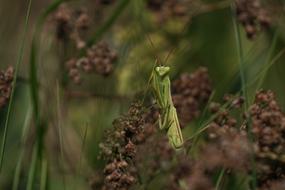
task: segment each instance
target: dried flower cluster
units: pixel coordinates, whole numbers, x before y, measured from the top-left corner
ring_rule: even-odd
[[[236,0],[236,12],[238,21],[243,25],[247,35],[247,37],[251,39],[255,37],[258,31],[263,28],[267,27],[271,25],[271,20],[267,12],[261,5],[261,4],[260,0]]]
[[[53,15],[53,20],[56,24],[57,38],[65,42],[72,40],[75,44],[77,49],[85,50],[85,56],[80,58],[72,58],[67,61],[66,64],[69,76],[75,84],[79,84],[81,81],[81,71],[88,73],[94,71],[98,74],[105,76],[107,76],[112,73],[113,69],[113,64],[117,59],[117,54],[115,51],[111,50],[107,43],[103,42],[98,43],[89,48],[86,47],[86,34],[91,22],[90,21],[91,19],[87,13],[86,9],[75,10],[70,7],[66,4],[62,4]],[[107,1],[102,1],[99,3],[107,3]]]
[[[138,153],[136,157],[136,160],[138,171],[144,174],[146,182],[151,181],[153,177],[155,177],[158,173],[163,171],[167,171],[169,165],[173,159],[173,157],[175,152],[169,143],[168,138],[164,135],[166,134],[162,134],[157,131],[157,133],[154,133],[148,137],[144,143],[139,146],[138,147]],[[154,123],[153,125],[148,127],[154,128],[156,128],[155,127]],[[148,155],[147,157],[145,156]]]
[[[237,126],[238,119],[230,114],[230,108],[239,108],[244,100],[241,98],[226,97],[228,102],[230,99],[229,108],[226,110],[221,108],[220,104],[212,104],[211,109],[216,115],[215,119],[211,122],[208,130],[209,138],[212,139],[220,138],[222,141],[230,137],[232,147],[231,147],[224,151],[222,147],[226,147],[225,142],[220,148],[217,148],[212,151],[212,155],[218,155],[213,153],[221,151],[232,155],[232,163],[239,168],[248,168],[249,173],[253,170],[246,165],[245,161],[249,162],[250,158],[249,149],[250,145],[247,141],[247,133],[243,130],[244,126],[250,125],[252,131],[254,154],[256,165],[258,186],[262,189],[272,189],[272,185],[284,179],[285,171],[285,158],[284,154],[285,150],[285,116],[275,99],[274,93],[271,91],[266,91],[262,90],[256,93],[254,104],[250,106],[249,113],[247,114],[239,114],[249,116],[249,118],[241,118],[242,123]],[[235,133],[243,139],[236,141],[234,136],[225,136],[221,134],[226,131]],[[221,158],[220,158],[210,160],[222,161],[225,165],[227,162]],[[214,145],[209,142],[208,149]],[[234,160],[235,156],[239,158],[239,160]],[[228,156],[224,155],[222,156],[225,158]],[[215,165],[209,162],[210,165]],[[242,158],[248,158],[246,159],[240,159]]]
[[[169,178],[169,182],[167,185],[166,189],[173,190],[190,189],[190,190],[194,189],[201,190],[214,190],[213,185],[211,180],[209,176],[207,176],[205,172],[205,168],[198,162],[194,160],[189,159],[186,155],[179,155],[177,158],[177,163],[173,165],[173,166],[170,171]]]
[[[106,132],[106,140],[102,143],[100,145],[102,157],[106,159],[107,163],[104,169],[105,178],[102,186],[102,179],[98,178],[98,174],[93,177],[91,185],[96,189],[129,189],[137,183],[137,175],[140,171],[148,175],[147,180],[151,180],[162,166],[166,161],[171,161],[174,152],[173,148],[169,145],[168,138],[158,132],[155,124],[158,118],[158,108],[152,107],[147,111],[138,103],[134,103],[130,108],[128,114],[114,121],[114,128]]]
[[[213,125],[209,128],[208,133],[209,137],[209,141],[207,145],[204,149],[200,156],[201,156],[202,160],[205,159],[204,161],[207,168],[215,167],[219,166],[220,167],[233,169],[237,171],[240,170],[246,171],[248,169],[250,162],[251,151],[246,132],[237,128],[216,126]],[[207,155],[212,155],[210,159],[207,162]]]
[[[134,161],[137,151],[137,145],[141,143],[144,140],[141,135],[143,132],[144,122],[145,124],[144,118],[143,109],[139,103],[135,103],[129,108],[128,114],[114,121],[114,129],[107,132],[106,140],[100,144],[100,147],[102,152],[102,156],[106,159],[107,163],[105,167],[104,172],[105,177],[104,182],[102,189],[107,189],[109,190],[114,189],[118,190],[122,189],[128,189],[137,182],[136,169]]]
[[[136,162],[137,170],[141,175],[144,184],[147,186],[158,176],[161,174],[166,175],[168,179],[167,183],[163,185],[163,189],[169,189],[173,190],[180,189],[180,182],[190,176],[194,162],[188,158],[186,154],[179,153],[174,150],[169,143],[168,139],[164,133],[160,133],[157,129],[155,125],[155,121],[157,120],[157,117],[152,117],[156,114],[152,114],[155,109],[153,111],[148,113],[146,118],[147,118],[144,130],[145,137],[146,137],[144,142],[138,146],[138,149],[135,162]],[[189,184],[194,185],[192,182]],[[201,182],[200,178],[198,181]]]
[[[200,114],[201,106],[208,101],[212,91],[212,88],[207,68],[203,67],[197,69],[197,70],[190,74],[182,74],[177,80],[173,81],[172,92],[173,102],[178,112],[178,115],[181,126],[184,127],[193,119],[198,117]]]
[[[266,187],[262,187],[257,190],[284,190],[285,188],[285,180],[279,180],[281,181],[276,181],[268,183]]]
[[[122,117],[114,122],[115,129],[108,132],[106,140],[100,145],[104,156],[107,161],[104,171],[105,176],[103,189],[130,189],[137,182],[139,173],[141,183],[147,186],[158,176],[162,175],[166,177],[167,183],[163,184],[163,189],[176,190],[184,189],[197,190],[213,190],[215,185],[212,176],[223,169],[232,173],[237,172],[246,175],[252,172],[251,162],[252,158],[256,158],[258,189],[261,190],[284,189],[284,150],[285,118],[283,113],[275,100],[274,94],[270,91],[260,91],[256,94],[255,103],[250,107],[248,115],[241,110],[244,100],[242,97],[228,95],[224,97],[225,104],[222,106],[217,103],[212,103],[209,108],[212,114],[215,116],[208,126],[206,131],[207,137],[203,143],[198,148],[197,157],[192,158],[183,152],[176,152],[171,148],[165,135],[157,130],[155,123],[156,123],[158,110],[154,108],[147,112],[143,111],[142,107],[137,104],[132,105],[129,111],[128,115]],[[246,128],[250,123],[252,126],[253,142],[250,142]],[[240,119],[236,116],[231,112],[238,112]],[[249,116],[252,122],[247,121]]]
[[[234,171],[239,171],[247,172],[249,163],[248,161],[251,155],[251,151],[247,137],[245,132],[234,127],[236,122],[232,123],[227,121],[235,118],[228,113],[225,113],[221,106],[216,103],[210,108],[212,110],[218,119],[211,122],[208,127],[207,134],[208,138],[205,144],[199,148],[198,159],[190,159],[182,155],[170,174],[170,181],[168,189],[181,189],[214,190],[214,183],[212,180],[212,174],[222,169]],[[228,107],[235,108],[239,108],[242,103],[242,99],[239,97],[230,97],[228,96],[224,99],[229,103]]]
[[[244,101],[243,97],[230,95],[226,95],[225,97],[224,95],[224,103],[223,107],[220,103],[215,102],[211,102],[209,108],[210,112],[214,115],[214,119],[213,120],[209,125],[215,128],[217,127],[232,128],[236,127],[238,121],[235,116],[232,115],[230,111],[237,110],[240,112],[242,111],[240,110],[239,110],[242,106],[244,102]]]
[[[252,155],[248,144],[247,137],[245,133],[234,128],[215,127],[213,126],[207,131],[209,138],[207,142],[204,146],[200,147],[199,155],[198,159],[190,159],[185,155],[179,155],[176,163],[173,167],[170,173],[170,178],[169,182],[168,189],[175,190],[181,189],[181,185],[185,189],[210,190],[214,190],[214,184],[212,180],[212,174],[222,169],[234,171],[245,172],[248,170],[250,156]],[[211,135],[214,131],[215,136]]]
[[[0,71],[0,108],[3,108],[7,103],[10,97],[10,96],[12,89],[12,83],[14,75],[14,69],[12,67],[8,67],[6,71]]]
[[[65,4],[62,4],[57,10],[53,16],[53,20],[56,24],[56,34],[58,39],[64,41],[69,40],[73,40],[75,43],[77,48],[80,49],[85,47],[86,45],[85,41],[84,41],[82,33],[88,29],[90,24],[90,19],[85,9],[78,10],[74,10]]]
[[[254,104],[250,108],[250,113],[252,125],[252,132],[255,139],[255,144],[254,148],[256,156],[257,162],[257,169],[259,186],[266,186],[270,181],[284,179],[285,173],[285,116],[278,105],[275,99],[274,93],[271,91],[266,91],[262,90],[262,91],[257,92]]]
[[[87,50],[87,55],[77,60],[75,59],[70,59],[66,64],[67,68],[69,72],[69,75],[73,82],[77,84],[81,82],[80,70],[81,71],[88,73],[95,71],[98,74],[105,76],[107,76],[112,73],[113,69],[113,65],[114,63],[117,59],[117,53],[113,50],[110,49],[107,43],[103,42],[99,42],[99,43],[95,45],[88,49]]]
[[[189,158],[186,154],[177,153],[170,147],[164,135],[160,135],[158,132],[154,133],[147,138],[144,143],[138,146],[137,163],[138,172],[142,172],[146,177],[146,183],[150,183],[150,181],[160,173],[166,174],[169,178],[165,189],[177,190],[182,189],[190,189],[213,190],[214,188],[213,182],[211,176],[211,172],[218,171],[222,168],[239,171],[247,171],[249,163],[248,161],[251,153],[245,132],[232,127],[224,127],[215,125],[209,127],[211,128],[207,131],[209,138],[206,145],[200,148],[198,160]],[[230,103],[229,107],[238,108],[242,105],[243,99],[239,97],[227,97],[226,100]],[[151,127],[155,127],[153,123]]]

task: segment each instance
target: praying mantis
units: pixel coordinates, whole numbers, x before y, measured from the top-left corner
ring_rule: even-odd
[[[161,110],[158,121],[160,129],[162,130],[163,129],[167,130],[167,133],[169,140],[170,143],[174,149],[179,149],[182,147],[183,143],[183,138],[178,118],[176,109],[174,105],[173,105],[171,93],[171,85],[169,75],[170,71],[170,67],[166,66],[155,66],[152,72],[150,80],[153,93],[155,98],[158,105]]]

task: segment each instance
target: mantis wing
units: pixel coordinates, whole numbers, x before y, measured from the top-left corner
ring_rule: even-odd
[[[179,147],[180,149],[183,144],[183,138],[181,130],[178,119],[177,114],[175,107],[171,107],[170,112],[170,117],[169,119],[171,123],[167,133],[171,144],[173,148],[178,149]]]

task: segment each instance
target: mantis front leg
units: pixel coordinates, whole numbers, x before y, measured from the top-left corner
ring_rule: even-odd
[[[163,117],[163,121],[159,121],[161,122],[160,130],[161,129],[167,129],[170,127],[168,126],[167,126],[169,122],[170,111],[170,107],[172,106],[168,105],[164,110]],[[161,120],[161,118],[159,119]]]

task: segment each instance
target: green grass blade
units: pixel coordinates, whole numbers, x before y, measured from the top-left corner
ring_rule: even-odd
[[[40,18],[39,22],[42,23],[43,23],[45,19],[46,19],[48,15],[57,9],[60,4],[67,0],[56,0],[48,6]]]
[[[22,161],[24,157],[25,151],[25,147],[24,149],[23,145],[26,139],[27,133],[29,127],[30,115],[30,108],[28,112],[27,112],[24,124],[22,135],[21,149],[19,157],[17,163],[14,176],[12,190],[17,190],[19,186],[21,170],[22,166]]]
[[[36,27],[33,37],[31,48],[30,56],[29,71],[30,89],[32,106],[36,129],[37,137],[33,152],[31,166],[30,165],[28,180],[26,189],[28,190],[32,190],[33,189],[33,185],[36,172],[36,167],[38,158],[41,157],[43,160],[42,156],[43,136],[44,131],[43,126],[41,122],[39,110],[39,85],[37,75],[37,38],[40,33],[43,24],[47,16],[57,8],[63,1],[64,0],[57,0],[49,6],[47,8],[38,21]],[[46,181],[46,179],[45,175],[42,175],[42,180]],[[44,172],[46,166],[44,163],[42,172]]]
[[[30,167],[29,171],[27,184],[26,189],[27,190],[33,190],[33,186],[36,172],[37,167],[35,166],[37,166],[38,154],[38,143],[36,143],[33,149],[32,158]]]
[[[60,146],[61,161],[62,163],[64,162],[63,145],[63,135],[62,131],[60,118],[61,118],[60,100],[60,90],[58,80],[57,82],[57,109],[58,125],[59,140]],[[66,189],[66,182],[64,173],[64,169],[63,171],[63,175],[62,173],[63,180],[63,184],[64,190]]]
[[[94,33],[92,38],[88,41],[87,46],[91,46],[97,42],[102,36],[105,32],[109,30],[109,29],[114,23],[121,14],[125,9],[129,3],[131,1],[129,0],[121,0],[115,9],[112,14],[103,25],[102,27],[101,27]]]
[[[212,115],[211,116],[210,118],[204,121],[201,125],[202,127],[195,133],[189,138],[188,137],[187,141],[191,140],[199,135],[211,126],[209,126],[210,122],[211,122],[221,113],[219,112],[218,112]],[[228,102],[224,103],[221,107],[222,111],[224,109],[228,109],[228,107],[230,104],[230,102]]]
[[[36,50],[35,41],[33,41],[31,50],[30,61],[30,74],[29,72],[30,80],[31,101],[32,103],[34,121],[36,129],[36,144],[35,142],[33,153],[32,160],[29,173],[27,186],[26,190],[32,190],[36,172],[36,168],[37,162],[38,160],[42,159],[43,145],[43,139],[44,131],[43,124],[40,117],[39,108],[39,99],[38,88],[39,90],[37,75],[37,69],[36,60],[37,56]]]
[[[26,190],[31,190],[33,189],[34,177],[35,179],[37,161],[40,155],[40,148],[42,145],[41,140],[42,142],[42,127],[40,124],[39,104],[38,91],[39,86],[38,88],[37,72],[36,61],[37,56],[35,41],[33,40],[31,49],[30,58],[30,74],[29,72],[30,80],[30,86],[31,100],[32,104],[33,114],[36,130],[36,134],[37,136],[36,141],[33,152],[31,166],[30,166],[28,179],[27,186]]]
[[[246,99],[245,104],[245,110],[247,110],[248,106],[248,97],[246,85],[247,81],[246,82],[246,77],[244,65],[244,56],[242,44],[241,34],[240,29],[238,25],[235,13],[235,7],[233,3],[232,8],[232,18],[234,27],[234,31],[235,35],[237,53],[239,60],[239,66],[240,74],[242,89],[242,94],[245,98]]]
[[[46,190],[47,188],[47,184],[48,168],[48,162],[46,158],[44,158],[42,159],[41,168],[41,177],[40,186],[40,190]]]
[[[24,155],[24,148],[20,153],[17,163],[16,167],[13,181],[12,190],[17,190],[19,186],[21,171],[22,167],[22,163]]]
[[[215,190],[219,190],[221,188],[222,180],[224,176],[226,170],[223,168],[220,173],[216,183]]]
[[[32,105],[34,116],[37,119],[39,117],[38,102],[38,85],[37,72],[37,68],[36,64],[37,54],[35,41],[33,41],[32,44],[30,56],[30,74],[29,72],[30,78],[30,85],[31,97]],[[38,124],[38,122],[35,123]]]
[[[263,69],[261,73],[262,73],[261,78],[258,83],[256,89],[257,87],[257,90],[261,87],[263,83],[270,66],[271,66],[271,64],[270,60],[274,52],[276,45],[278,37],[278,31],[276,30],[274,34],[274,36],[269,50],[265,64],[265,69]]]
[[[44,23],[44,22],[49,15],[54,11],[65,1],[67,0],[55,0],[54,2],[49,5],[41,15],[38,20],[36,26],[34,36],[34,40],[36,35],[37,36],[41,31],[42,27],[42,26]]]
[[[206,114],[209,109],[211,103],[216,93],[215,89],[211,94],[203,110],[201,115],[201,119],[199,119],[199,125],[200,127],[205,119]]]
[[[29,0],[28,3],[28,7],[26,12],[24,28],[23,36],[19,49],[19,53],[15,67],[15,71],[13,80],[12,85],[12,89],[9,101],[7,113],[5,121],[3,138],[2,139],[1,149],[0,162],[0,172],[1,174],[3,162],[5,151],[9,123],[12,105],[13,99],[14,97],[17,80],[18,77],[17,76],[19,68],[19,66],[22,62],[26,39],[28,26],[31,10],[32,0]]]
[[[85,147],[86,141],[88,130],[88,123],[86,123],[85,130],[84,129],[84,134],[82,143],[80,156],[79,161],[77,172],[76,178],[75,181],[78,182],[81,172],[82,163],[83,155]],[[76,183],[74,187],[75,187],[75,190],[77,190],[77,184],[79,183]]]
[[[282,49],[278,54],[274,57],[273,58],[268,64],[263,67],[263,68],[249,84],[248,82],[248,86],[253,85],[254,85],[256,81],[260,80],[258,84],[255,86],[257,86],[256,89],[260,89],[266,77],[267,73],[271,67],[275,64],[282,55],[284,55],[285,51],[285,49]]]
[[[244,66],[244,60],[242,43],[240,31],[239,27],[237,21],[238,23],[235,13],[235,6],[233,2],[232,7],[232,12],[233,16],[232,16],[234,27],[235,36],[237,47],[237,52],[239,59],[239,64],[241,80],[242,88],[242,94],[243,94],[245,98],[245,102],[244,111],[247,112],[249,107],[249,97],[247,91],[247,84]],[[256,167],[255,158],[253,155],[251,159],[252,171],[252,186],[253,190],[255,190],[257,185]],[[248,121],[248,138],[251,143],[253,142],[253,137],[251,127],[251,123],[252,122]],[[252,149],[254,148],[252,147],[251,147]]]
[[[201,116],[198,122],[198,127],[202,126],[202,124],[205,119],[206,114],[210,105],[210,104],[212,101],[215,95],[216,91],[213,91],[211,94],[211,95],[208,100],[206,105],[205,106],[205,107],[202,112]],[[187,152],[188,154],[188,152],[193,153],[193,152],[195,148],[198,143],[199,139],[199,135],[195,136],[194,138],[191,146]],[[194,133],[196,133],[197,129],[196,129]],[[198,129],[199,131],[199,128]]]

